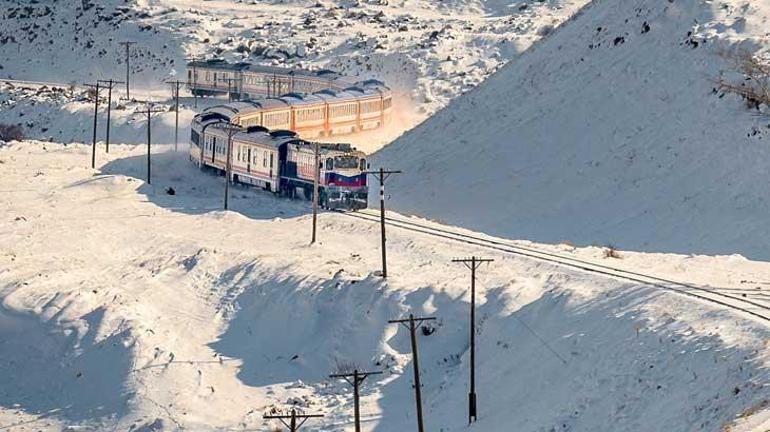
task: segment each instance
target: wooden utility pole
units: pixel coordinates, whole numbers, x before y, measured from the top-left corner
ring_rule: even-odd
[[[97,135],[98,113],[100,85],[100,81],[97,80],[95,85],[86,84],[85,86],[91,88],[95,88],[94,97],[94,105],[93,128],[92,147],[91,162],[91,166],[93,170],[95,167],[95,163],[96,145]]]
[[[224,210],[228,210],[229,190],[229,186],[232,174],[232,162],[231,158],[232,152],[232,138],[235,133],[243,130],[242,126],[228,122],[223,124],[227,133],[227,139],[225,175]]]
[[[313,202],[312,207],[313,211],[312,220],[312,235],[311,244],[315,244],[317,237],[317,219],[319,200],[320,167],[320,143],[316,142],[314,144],[314,156],[315,164],[313,194]]]
[[[125,46],[126,75],[126,96],[127,100],[130,100],[130,46],[136,44],[136,42],[130,41],[125,41],[123,42],[119,42],[119,44]]]
[[[192,83],[190,83],[188,79],[188,85],[194,98],[194,108],[198,108],[198,97],[196,92],[197,88],[197,69],[196,67],[197,57],[193,56],[190,62],[192,65]]]
[[[475,286],[476,270],[484,263],[494,262],[493,259],[480,258],[473,256],[471,258],[457,259],[451,261],[457,263],[462,263],[471,270],[471,298],[470,321],[470,374],[469,397],[469,425],[477,420],[477,402],[475,388],[475,303]]]
[[[288,428],[290,432],[294,432],[298,431],[300,427],[302,427],[307,420],[311,418],[321,418],[325,416],[321,414],[298,414],[295,409],[292,409],[290,415],[268,415],[266,414],[262,417],[265,419],[276,419],[280,421],[284,426]]]
[[[421,327],[424,322],[436,320],[436,317],[427,317],[417,318],[411,313],[408,319],[394,320],[387,321],[392,324],[402,324],[410,331],[411,346],[413,357],[414,383],[418,426],[418,432],[424,432],[424,425],[422,407],[421,388],[418,351],[416,335],[417,329]]]
[[[381,242],[382,264],[382,276],[385,280],[387,277],[386,242],[385,219],[385,181],[393,174],[400,174],[402,171],[386,170],[380,167],[379,171],[367,171],[364,173],[373,175],[378,179],[380,186],[379,192],[380,200],[380,210],[381,232]]]
[[[373,375],[382,374],[382,372],[360,372],[356,369],[351,373],[336,374],[328,375],[332,378],[341,378],[348,382],[354,389],[354,408],[355,432],[361,432],[360,417],[360,396],[359,387],[368,376]]]
[[[228,102],[232,102],[233,100],[233,83],[239,82],[242,80],[238,78],[227,78],[226,80],[228,84]],[[239,91],[238,92],[238,100],[240,100],[240,88],[236,85],[234,88]]]
[[[172,91],[172,96],[175,100],[175,133],[174,150],[178,152],[178,146],[179,116],[179,99],[180,87],[185,83],[182,81],[177,80],[173,81],[167,81],[167,83],[171,85]]]
[[[147,116],[147,183],[151,185],[151,115],[155,113],[166,112],[162,109],[153,108],[152,103],[150,102],[145,102],[146,106],[145,111],[139,111]]]
[[[105,84],[108,89],[108,101],[107,116],[106,139],[106,152],[109,153],[110,138],[111,116],[111,100],[112,90],[114,86],[118,84],[122,84],[124,82],[116,81],[112,79],[108,80],[100,80],[96,82]]]

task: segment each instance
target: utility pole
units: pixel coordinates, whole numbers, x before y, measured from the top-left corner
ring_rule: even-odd
[[[95,85],[86,84],[85,86],[91,88],[95,88],[94,97],[94,107],[93,130],[92,147],[91,162],[91,166],[93,170],[95,167],[95,161],[96,147],[97,133],[98,113],[100,85],[100,81],[97,80]]]
[[[153,108],[153,107],[151,102],[146,102],[146,106],[145,111],[141,111],[142,114],[146,114],[147,118],[147,183],[151,185],[151,115],[155,113],[166,112],[162,109]]]
[[[315,166],[314,175],[313,198],[312,236],[311,243],[312,244],[316,243],[317,233],[317,219],[319,199],[320,168],[320,143],[316,142],[314,144]]]
[[[411,339],[411,346],[413,357],[414,381],[416,406],[417,412],[418,432],[424,432],[424,428],[421,393],[421,388],[418,351],[416,335],[416,330],[421,327],[424,322],[436,320],[436,317],[427,317],[417,318],[412,314],[410,314],[408,319],[394,320],[387,321],[388,323],[395,324],[402,324],[409,330]]]
[[[233,100],[233,83],[239,82],[242,80],[238,78],[228,78],[224,81],[227,81],[228,85],[228,102],[232,102]],[[240,100],[240,90],[237,84],[234,88],[239,91],[238,92],[238,100]]]
[[[469,425],[477,420],[477,404],[475,388],[475,303],[475,288],[476,270],[484,263],[494,262],[492,259],[479,258],[473,255],[471,258],[457,259],[453,259],[452,262],[457,263],[462,263],[471,270],[471,298],[470,321],[470,375],[469,398]]]
[[[364,173],[373,175],[378,179],[380,186],[379,194],[380,198],[380,206],[381,236],[382,267],[382,276],[385,280],[387,277],[386,244],[385,219],[385,181],[393,174],[399,174],[403,171],[390,170],[390,171],[380,168],[379,171],[367,171]]]
[[[354,408],[355,432],[361,432],[360,417],[360,398],[359,387],[368,376],[382,374],[382,372],[359,372],[356,368],[353,373],[333,374],[328,376],[331,378],[341,378],[348,382],[354,389]]]
[[[194,99],[194,108],[198,108],[198,97],[196,93],[197,87],[197,70],[196,68],[197,56],[193,56],[192,58],[188,60],[188,63],[192,65],[192,82],[190,82],[189,78],[187,84],[190,89]]]
[[[321,414],[298,414],[295,409],[292,409],[290,415],[263,415],[263,419],[276,419],[280,421],[284,426],[288,428],[290,432],[295,432],[299,430],[309,418],[321,418],[325,416]]]
[[[130,46],[137,43],[133,41],[118,42],[125,47],[126,74],[126,98],[130,101]]]
[[[225,187],[224,206],[224,210],[228,210],[229,186],[231,178],[232,164],[231,156],[232,154],[232,138],[235,133],[244,130],[241,126],[228,122],[223,124],[226,129],[228,138],[227,143],[227,148],[225,174]]]
[[[174,81],[168,81],[166,82],[172,86],[172,96],[175,100],[175,142],[174,150],[178,152],[178,141],[179,119],[179,100],[180,86],[185,83],[182,81],[176,80]]]
[[[107,117],[106,140],[106,152],[109,153],[110,137],[111,115],[111,99],[112,91],[113,87],[117,84],[121,84],[124,82],[116,81],[111,79],[109,80],[98,80],[97,83],[106,83],[108,90],[108,100]]]

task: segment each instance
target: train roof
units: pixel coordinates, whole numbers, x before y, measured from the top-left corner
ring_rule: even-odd
[[[302,93],[295,92],[286,94],[278,98],[283,101],[289,105],[296,106],[309,104],[313,104],[323,102],[324,99],[314,94]]]
[[[254,126],[233,134],[233,140],[278,148],[285,144],[295,144],[300,147],[312,149],[316,143],[307,141],[300,138],[296,132],[288,130],[269,130],[261,126]],[[364,154],[348,143],[319,143],[321,153],[339,152],[348,153],[354,152]],[[217,123],[222,123],[223,119],[218,116],[213,116],[202,113],[195,117],[195,121],[208,128],[208,130],[217,129],[225,133],[222,127],[217,126]]]
[[[226,61],[222,59],[211,59],[207,60],[199,60],[188,62],[187,65],[189,67],[195,67],[215,69],[228,70],[234,70],[238,71],[246,69],[250,66],[250,63],[243,62],[237,63],[231,63]]]
[[[244,62],[232,63],[222,59],[209,59],[207,60],[199,60],[188,62],[187,66],[191,68],[194,67],[235,71],[239,71],[281,75],[290,76],[296,76],[313,77],[335,83],[339,83],[336,87],[343,88],[354,84],[354,82],[334,71],[327,69],[313,70],[288,68],[284,67],[255,64]]]

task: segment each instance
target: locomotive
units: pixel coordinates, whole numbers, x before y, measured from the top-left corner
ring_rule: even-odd
[[[200,167],[207,167],[226,172],[229,145],[231,169],[229,181],[261,187],[265,190],[285,196],[312,199],[315,171],[315,146],[319,146],[319,202],[322,207],[330,209],[357,210],[367,208],[367,166],[366,155],[348,144],[313,143],[300,138],[296,132],[287,130],[270,130],[261,126],[251,126],[234,133],[229,141],[225,125],[234,121],[216,112],[205,112],[196,116],[191,124],[190,159]]]

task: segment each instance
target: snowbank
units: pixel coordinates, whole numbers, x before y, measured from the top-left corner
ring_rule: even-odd
[[[720,55],[723,50],[767,48],[766,25],[770,11],[762,2],[725,1],[718,4],[696,0],[669,2],[638,0],[621,2],[596,1],[577,18],[464,96],[380,152],[373,164],[405,171],[390,182],[391,207],[501,236],[553,243],[565,241],[580,245],[613,244],[623,249],[685,253],[722,254],[740,253],[753,258],[770,259],[768,244],[770,200],[764,179],[768,178],[767,120],[748,110],[739,98],[716,91],[713,80],[734,70]]]

